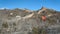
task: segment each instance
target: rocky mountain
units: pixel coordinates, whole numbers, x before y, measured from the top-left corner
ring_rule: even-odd
[[[43,7],[42,8],[36,11],[32,11],[27,9],[21,9],[17,8],[12,10],[9,9],[8,11],[8,9],[0,10],[0,34],[59,34],[60,32],[59,33],[60,29],[59,30],[60,26],[60,15],[59,17],[60,12],[56,11],[57,10],[50,9]],[[42,16],[46,16],[46,21],[44,21],[42,20]],[[53,32],[52,33],[52,31],[53,31]]]

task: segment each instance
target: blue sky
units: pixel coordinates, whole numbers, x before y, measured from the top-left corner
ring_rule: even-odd
[[[50,8],[55,10],[60,11],[60,0],[0,0],[0,8],[11,8],[9,9],[18,8],[26,8],[32,10],[37,10],[41,8],[43,6],[47,8]]]

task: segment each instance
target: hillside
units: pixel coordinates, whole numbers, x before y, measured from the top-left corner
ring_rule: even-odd
[[[60,15],[60,12],[57,11],[52,9],[48,9],[48,8],[42,7],[42,8],[36,11],[33,11],[26,9],[24,10],[24,9],[19,9],[19,8],[13,9],[13,10],[10,10],[10,9],[3,9],[3,10],[0,10],[0,34],[29,34],[30,33],[30,34],[53,34],[53,33],[57,33],[57,34],[60,33],[60,29],[59,28],[60,28],[60,16],[59,15]],[[45,22],[42,20],[42,16],[46,16],[46,21]],[[35,31],[35,30],[37,30]],[[49,29],[50,29],[50,30]],[[33,31],[32,31],[33,30]],[[41,32],[40,32],[41,31]],[[53,32],[52,31],[53,31]],[[58,33],[57,32],[58,32]]]

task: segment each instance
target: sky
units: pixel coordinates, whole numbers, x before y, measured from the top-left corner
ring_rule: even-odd
[[[18,8],[26,8],[30,10],[37,10],[42,8],[42,6],[47,8],[52,9],[59,11],[60,11],[60,0],[0,0],[0,8],[7,8],[11,9]]]

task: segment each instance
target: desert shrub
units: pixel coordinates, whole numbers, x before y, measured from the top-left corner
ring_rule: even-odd
[[[32,31],[33,33],[34,34],[38,34],[38,28],[33,27]]]
[[[43,28],[35,28],[35,26],[32,30],[32,33],[35,34],[47,34],[46,30]]]
[[[3,22],[2,27],[7,28],[8,28],[8,26],[7,22],[5,23],[4,24]]]
[[[16,26],[16,23],[13,23],[14,26]]]

